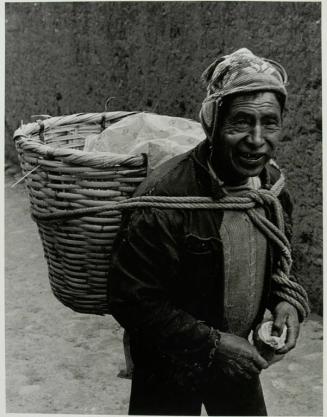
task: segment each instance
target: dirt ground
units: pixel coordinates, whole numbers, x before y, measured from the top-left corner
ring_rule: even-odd
[[[47,270],[36,226],[30,218],[28,197],[22,185],[10,188],[14,181],[13,177],[7,176],[5,186],[5,240],[6,275],[5,280],[6,318],[6,396],[7,413],[106,414],[126,414],[128,409],[130,381],[115,377],[123,365],[122,332],[119,326],[110,316],[102,317],[75,313],[62,305],[52,296],[47,277]],[[314,314],[304,323],[297,347],[287,355],[285,359],[263,372],[262,379],[269,415],[282,416],[314,416],[323,414],[322,405],[322,318]]]

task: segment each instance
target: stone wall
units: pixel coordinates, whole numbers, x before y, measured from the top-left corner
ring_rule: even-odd
[[[294,220],[295,226],[294,242],[296,267],[299,279],[308,288],[313,308],[322,313],[322,225],[321,170],[321,28],[319,3],[269,2],[135,2],[6,3],[6,100],[5,104],[6,160],[16,161],[11,139],[12,133],[22,120],[27,123],[33,114],[59,115],[80,112],[102,112],[107,97],[115,97],[111,103],[111,110],[142,110],[197,119],[200,104],[205,92],[199,80],[202,71],[217,55],[229,53],[241,47],[247,47],[257,54],[277,60],[284,64],[289,74],[289,102],[285,122],[285,136],[279,147],[278,161],[288,176],[288,183],[295,200]]]

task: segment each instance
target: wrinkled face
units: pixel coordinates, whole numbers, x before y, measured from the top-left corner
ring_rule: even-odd
[[[226,105],[222,119],[222,122],[218,137],[213,138],[213,145],[212,162],[219,177],[227,183],[232,184],[242,184],[250,177],[259,175],[267,162],[273,155],[275,147],[281,136],[282,122],[281,110],[280,105],[274,93],[268,92],[261,92],[254,94],[246,94],[233,97]]]

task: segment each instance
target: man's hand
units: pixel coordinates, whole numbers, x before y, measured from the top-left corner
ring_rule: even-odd
[[[284,347],[275,352],[279,354],[284,354],[286,353],[295,347],[297,339],[299,335],[300,326],[299,321],[298,314],[296,308],[287,302],[283,301],[278,304],[275,309],[273,313],[274,319],[272,335],[277,336],[281,335],[285,324],[287,328],[287,334],[286,343]]]
[[[249,379],[260,373],[262,369],[266,369],[268,367],[268,363],[259,353],[255,347],[246,340],[236,335],[221,332],[221,338],[215,354],[216,364],[223,373],[233,378],[240,378],[238,377]]]

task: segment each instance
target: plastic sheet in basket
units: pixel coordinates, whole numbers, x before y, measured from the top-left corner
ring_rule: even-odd
[[[84,150],[89,151],[103,151],[120,154],[146,154],[148,162],[148,173],[169,159],[175,156],[188,151],[205,139],[205,134],[200,123],[190,120],[178,117],[165,116],[149,113],[138,113],[122,119],[118,122],[108,127],[100,134],[89,136],[86,141]]]

